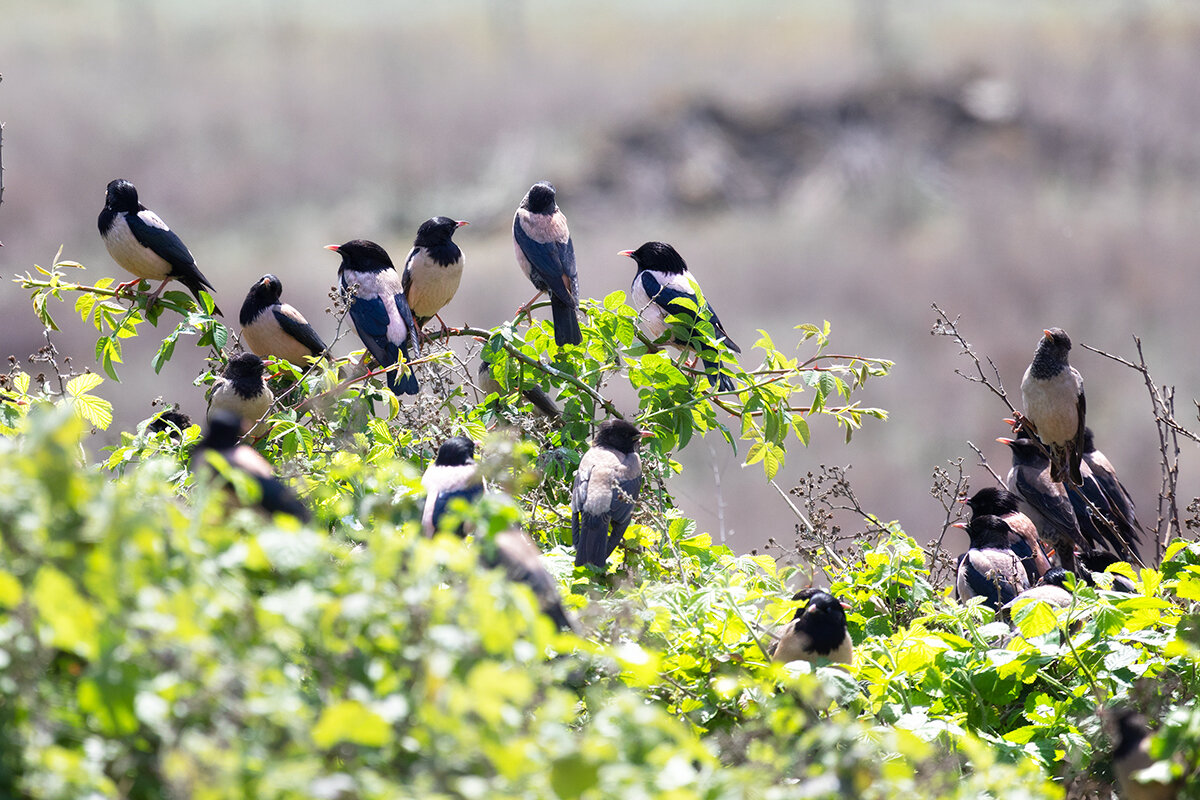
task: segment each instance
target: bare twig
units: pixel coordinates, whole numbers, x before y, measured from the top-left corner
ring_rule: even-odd
[[[1086,344],[1080,344],[1083,348],[1135,370],[1141,374],[1151,401],[1159,442],[1162,474],[1155,531],[1156,556],[1159,562],[1171,538],[1182,533],[1178,508],[1179,435],[1200,444],[1200,436],[1182,426],[1175,420],[1174,411],[1175,388],[1167,385],[1158,386],[1151,375],[1145,360],[1140,337],[1134,334],[1133,338],[1138,355],[1137,363]]]
[[[1012,404],[1006,392],[998,368],[989,356],[987,362],[991,372],[991,377],[984,368],[981,360],[958,330],[957,325],[959,317],[952,319],[935,303],[931,306],[938,316],[930,331],[931,335],[949,336],[962,347],[961,354],[968,356],[974,364],[976,375],[969,375],[957,369],[954,372],[971,382],[981,384],[1003,401],[1013,414],[1019,413]]]
[[[1007,490],[1009,488],[1006,481],[997,473],[993,469],[980,449],[972,442],[968,440],[967,445],[977,454],[979,461],[979,465],[985,468],[992,476],[1001,487]]]

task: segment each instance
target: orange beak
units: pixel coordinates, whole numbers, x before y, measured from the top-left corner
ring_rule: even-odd
[[[1014,440],[1009,438],[1002,437],[998,437],[995,441],[1003,444],[1008,445],[1012,444]]]
[[[634,250],[624,250],[618,252],[617,255],[629,257],[633,257]]]
[[[341,246],[333,244],[324,246],[324,249],[330,250],[334,252],[339,252]]]
[[[470,224],[469,222],[464,220],[461,220],[456,223],[458,227],[460,227],[465,226]]]

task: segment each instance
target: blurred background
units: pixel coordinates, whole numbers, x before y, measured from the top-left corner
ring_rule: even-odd
[[[1178,417],[1194,425],[1200,331],[1200,4],[1192,2],[1009,2],[758,0],[737,3],[666,1],[444,0],[438,3],[292,0],[64,0],[50,4],[0,0],[0,110],[5,188],[0,213],[0,356],[26,357],[45,342],[25,296],[7,279],[62,254],[89,267],[85,279],[128,278],[108,257],[94,225],[109,179],[126,177],[191,248],[232,322],[251,281],[269,271],[282,277],[285,294],[326,335],[334,326],[325,310],[339,261],[320,247],[358,237],[375,239],[401,260],[422,220],[438,213],[472,222],[455,237],[468,258],[465,283],[443,316],[449,324],[498,325],[532,294],[511,253],[511,214],[532,181],[552,179],[574,235],[582,294],[598,298],[630,285],[632,263],[614,254],[653,238],[671,242],[683,253],[745,355],[761,327],[786,348],[794,324],[832,322],[835,351],[893,359],[894,374],[867,387],[862,402],[891,410],[889,422],[868,421],[848,447],[835,427],[814,419],[812,447],[793,446],[777,483],[786,489],[819,464],[846,464],[862,505],[925,542],[939,533],[944,512],[930,495],[932,469],[962,457],[976,488],[991,481],[966,444],[975,441],[1002,475],[1008,470],[1002,402],[954,373],[971,366],[949,339],[930,336],[934,301],[954,317],[978,353],[992,357],[1019,406],[1019,381],[1045,326],[1062,326],[1077,343],[1071,361],[1085,376],[1090,424],[1152,525],[1159,481],[1158,440],[1141,376],[1078,347],[1081,342],[1132,358],[1137,333],[1156,380],[1179,388]],[[719,437],[689,444],[675,489],[686,512],[741,552],[792,536],[796,520],[757,466],[744,468]],[[122,384],[100,389],[116,406],[117,422],[96,448],[147,415],[156,396],[202,416],[203,392],[190,384],[201,364],[198,349],[185,344],[159,377],[148,366],[158,342],[148,335],[127,345]],[[56,344],[80,368],[90,365],[95,334],[63,305]],[[1184,443],[1180,506],[1196,494],[1196,448]]]

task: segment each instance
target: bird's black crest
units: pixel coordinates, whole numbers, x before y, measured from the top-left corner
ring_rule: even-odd
[[[1085,455],[1096,451],[1093,432],[1089,427],[1085,427],[1083,437],[1083,446],[1082,450]]]
[[[557,209],[555,188],[549,181],[541,181],[532,186],[519,206],[526,209],[535,214],[553,214]]]
[[[138,211],[140,207],[137,190],[132,183],[124,179],[114,179],[107,185],[105,202],[106,208],[119,212]]]
[[[1000,517],[993,515],[976,515],[968,525],[967,530],[972,548],[999,547],[1006,547],[1011,530],[1008,524]]]
[[[337,251],[343,258],[342,268],[348,268],[361,272],[376,272],[394,268],[393,263],[385,249],[374,242],[363,239],[354,239],[339,246]]]
[[[419,226],[414,243],[415,247],[434,247],[447,244],[459,226],[458,221],[444,216],[437,216],[427,220]]]
[[[793,599],[807,602],[797,610],[794,616],[796,630],[804,632],[810,637],[813,651],[820,655],[826,656],[843,643],[846,635],[846,617],[840,602],[836,597],[821,589],[809,588],[797,593]]]
[[[629,455],[637,451],[642,432],[633,424],[625,420],[615,419],[606,421],[600,425],[595,441],[596,446],[607,447]]]
[[[225,376],[235,379],[261,379],[264,371],[264,364],[260,357],[251,353],[242,353],[229,361],[223,373]]]
[[[688,269],[687,264],[673,246],[664,242],[651,241],[644,244],[632,252],[631,256],[637,264],[639,272],[643,270],[652,270],[672,274],[681,274]]]
[[[470,439],[464,436],[457,436],[449,439],[440,446],[436,457],[435,464],[441,466],[464,466],[472,462],[475,454],[475,445]]]
[[[989,515],[1002,516],[1019,511],[1019,497],[1012,492],[996,487],[986,487],[976,492],[967,502],[972,511],[973,515]]]
[[[282,291],[282,284],[279,278],[272,274],[265,274],[250,289],[243,304],[239,317],[240,324],[244,326],[250,324],[262,311],[279,302]]]

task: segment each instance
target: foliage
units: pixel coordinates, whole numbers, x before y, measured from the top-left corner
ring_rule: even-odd
[[[277,402],[259,447],[300,490],[316,517],[311,527],[234,506],[222,489],[194,478],[185,467],[200,427],[155,431],[147,419],[96,459],[87,452],[85,423],[98,424],[77,402],[100,385],[98,375],[58,375],[63,391],[31,392],[29,376],[14,368],[0,386],[0,548],[0,795],[63,798],[114,796],[137,798],[612,797],[725,798],[1055,797],[1067,781],[1112,779],[1098,709],[1115,697],[1131,698],[1168,721],[1159,740],[1173,752],[1195,753],[1200,546],[1178,542],[1159,570],[1142,570],[1134,597],[1079,586],[1071,609],[1020,608],[1015,633],[975,603],[960,605],[932,583],[923,551],[894,524],[857,554],[819,562],[834,593],[848,601],[857,662],[849,668],[771,662],[771,632],[791,616],[798,572],[764,555],[737,555],[697,530],[662,485],[689,439],[715,431],[772,477],[791,439],[808,442],[810,420],[831,419],[848,433],[881,410],[859,406],[853,393],[891,366],[881,359],[829,355],[830,326],[800,326],[800,342],[816,348],[807,358],[785,356],[763,332],[754,369],[727,364],[740,389],[729,394],[638,333],[633,312],[619,293],[585,304],[584,345],[561,350],[546,323],[460,331],[462,342],[484,341],[482,352],[507,395],[481,396],[468,379],[475,371],[435,333],[416,366],[428,391],[403,405],[348,359],[303,371],[273,363]],[[636,422],[647,430],[645,498],[606,574],[571,566],[567,488],[596,419],[619,413],[608,390],[626,380],[637,396]],[[473,509],[474,538],[420,537],[421,471],[442,439],[462,431],[482,443],[483,467],[495,490]],[[557,633],[527,590],[479,564],[489,536],[520,523],[533,532],[584,634]],[[77,291],[77,308],[106,289],[62,282],[60,262],[34,304],[49,326],[48,298]],[[529,416],[519,392],[534,385],[555,395],[564,417],[549,423]],[[225,345],[185,295],[174,299],[187,325],[198,322],[223,358]],[[129,339],[138,329],[105,322],[100,335]],[[139,298],[128,318],[159,319]],[[1139,695],[1146,680],[1156,682],[1152,701]]]

